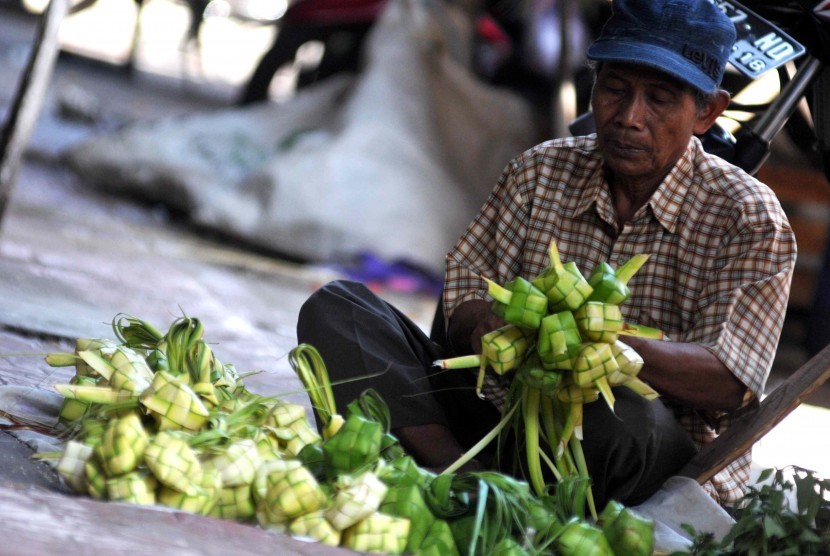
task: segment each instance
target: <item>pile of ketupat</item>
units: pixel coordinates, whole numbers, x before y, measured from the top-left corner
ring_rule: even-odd
[[[289,360],[309,393],[322,434],[310,425],[303,406],[248,392],[233,365],[220,363],[203,337],[203,325],[197,318],[177,318],[165,335],[143,319],[117,314],[112,323],[116,339],[77,339],[75,353],[52,353],[45,358],[52,366],[75,366],[76,373],[70,383],[54,385],[65,398],[60,418],[65,447],[55,458],[60,475],[76,492],[100,499],[147,505],[158,504],[193,513],[246,522],[331,545],[371,553],[436,555],[545,554],[647,555],[653,552],[653,522],[612,501],[596,519],[586,518],[587,478],[568,476],[541,495],[534,494],[527,483],[497,472],[447,473],[437,475],[418,466],[389,431],[389,410],[371,388],[338,414],[325,365],[316,349],[304,343],[291,351]]]
[[[503,418],[493,431],[454,465],[451,470],[471,459],[488,443],[499,437],[505,439],[504,430],[510,428],[524,449],[519,451],[515,473],[524,473],[537,494],[542,495],[549,487],[543,472],[543,461],[553,478],[560,482],[571,475],[589,479],[581,445],[583,404],[596,401],[601,394],[613,413],[615,400],[612,387],[625,386],[648,399],[655,399],[659,394],[637,377],[644,361],[635,350],[619,340],[620,333],[661,339],[660,330],[624,322],[619,306],[631,296],[627,284],[650,256],[643,254],[635,255],[616,269],[603,262],[586,279],[573,261],[562,264],[556,243],[552,242],[549,249],[549,267],[531,282],[519,276],[502,286],[486,278],[489,294],[495,299],[491,308],[509,324],[482,337],[482,354],[435,361],[435,365],[447,369],[479,367],[477,389],[480,396],[487,368],[498,375],[514,372],[502,412]],[[598,518],[588,486],[587,499],[593,519]]]

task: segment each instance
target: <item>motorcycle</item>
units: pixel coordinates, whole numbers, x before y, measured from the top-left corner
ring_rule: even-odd
[[[771,70],[777,70],[781,91],[768,102],[752,105],[733,104],[728,110],[749,112],[754,115],[748,122],[742,122],[734,143],[734,151],[726,153],[725,158],[752,174],[756,173],[769,155],[773,139],[784,129],[802,151],[817,150],[826,176],[830,180],[830,144],[826,138],[828,126],[824,83],[830,75],[823,71],[830,58],[830,2],[824,1],[817,4],[801,0],[781,3],[765,0],[745,3],[753,9],[733,1],[716,2],[734,22],[738,31],[738,40],[730,58],[730,63],[752,82]],[[798,60],[794,73],[789,74],[787,63]],[[806,101],[809,110],[803,110],[802,100]]]
[[[729,61],[751,82],[772,69],[779,73],[780,91],[768,102],[752,106],[735,106],[730,108],[749,110],[752,116],[748,121],[740,123],[740,128],[722,156],[753,175],[759,170],[770,154],[773,140],[783,131],[800,152],[812,157],[822,169],[826,180],[830,180],[830,72],[826,69],[830,61],[830,0],[815,1],[799,0],[786,2],[763,0],[742,4],[734,1],[717,2],[736,24],[739,39]],[[794,315],[805,323],[803,346],[810,357],[830,343],[830,244],[826,242],[812,303],[802,315]],[[791,73],[787,67],[795,65]],[[792,308],[798,314],[799,308]]]

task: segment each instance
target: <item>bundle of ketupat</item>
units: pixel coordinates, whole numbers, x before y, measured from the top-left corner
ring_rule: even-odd
[[[556,480],[577,475],[589,480],[581,449],[583,404],[597,400],[601,395],[613,412],[615,401],[612,387],[625,386],[649,399],[657,398],[657,393],[637,377],[644,362],[634,349],[619,340],[620,333],[657,338],[662,336],[660,331],[642,326],[625,323],[619,306],[630,297],[628,282],[648,259],[648,255],[637,254],[615,270],[607,263],[600,264],[586,280],[574,262],[562,263],[556,243],[552,242],[550,248],[550,266],[531,282],[519,277],[501,287],[485,277],[489,293],[494,299],[492,311],[505,319],[507,325],[482,337],[482,354],[435,361],[436,365],[446,369],[479,367],[477,386],[480,395],[487,370],[502,375],[515,370],[497,433],[510,426],[524,442],[523,458],[528,479],[538,495],[543,495],[548,488],[543,474],[543,463]],[[588,499],[592,516],[598,518],[589,490]],[[453,468],[474,455],[468,453]]]
[[[201,321],[183,316],[164,335],[146,321],[118,314],[112,325],[118,340],[78,339],[75,352],[47,354],[50,365],[75,365],[76,374],[70,384],[54,385],[66,398],[60,416],[67,445],[57,457],[57,470],[74,491],[97,498],[146,505],[158,504],[188,512],[245,522],[326,544],[370,553],[438,555],[469,554],[578,554],[589,545],[598,554],[629,553],[626,545],[613,546],[602,521],[587,522],[583,508],[586,490],[581,478],[561,482],[557,496],[536,497],[527,483],[493,472],[437,475],[418,466],[391,434],[388,407],[371,388],[338,414],[324,362],[314,347],[302,344],[291,351],[289,361],[308,392],[321,434],[310,425],[304,406],[248,392],[233,366],[220,363],[205,340]],[[647,523],[640,530],[647,545],[652,534]],[[626,544],[631,536],[616,535]]]

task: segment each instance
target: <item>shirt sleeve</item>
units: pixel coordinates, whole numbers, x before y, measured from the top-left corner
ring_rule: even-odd
[[[774,217],[763,223],[756,222],[743,227],[720,247],[713,274],[703,290],[695,325],[681,340],[706,345],[732,373],[748,387],[748,396],[743,400],[746,404],[762,395],[776,351],[785,316],[796,255],[795,237],[783,213],[776,205],[770,212]]]

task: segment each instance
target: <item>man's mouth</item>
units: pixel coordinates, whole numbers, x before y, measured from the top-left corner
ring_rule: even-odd
[[[624,156],[633,156],[645,152],[646,148],[642,145],[614,139],[606,140],[606,146],[616,154]]]

